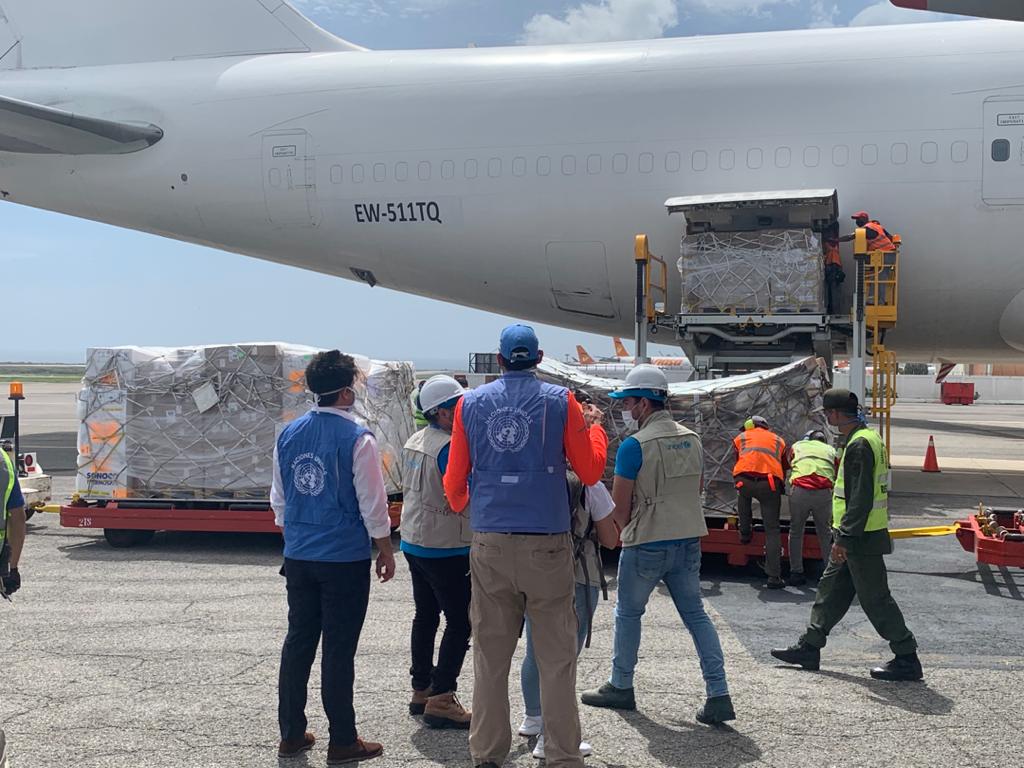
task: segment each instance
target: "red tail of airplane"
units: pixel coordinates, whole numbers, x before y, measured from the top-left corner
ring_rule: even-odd
[[[582,365],[594,365],[596,362],[581,345],[577,345],[576,348],[578,362]]]
[[[614,337],[613,340],[614,344],[615,354],[619,357],[625,358],[630,356],[622,341],[620,337]]]

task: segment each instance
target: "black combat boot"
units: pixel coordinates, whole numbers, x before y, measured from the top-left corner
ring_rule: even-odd
[[[820,649],[814,647],[803,643],[798,643],[785,649],[772,649],[771,654],[773,657],[788,664],[800,665],[803,669],[817,671],[820,667]]]
[[[883,666],[870,669],[871,678],[890,681],[918,681],[924,678],[921,664],[916,652],[908,654],[898,654]]]

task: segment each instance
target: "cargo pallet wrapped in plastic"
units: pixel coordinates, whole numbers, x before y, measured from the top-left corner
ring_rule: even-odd
[[[734,461],[732,441],[750,415],[760,415],[766,418],[774,430],[791,444],[813,428],[827,429],[822,410],[821,395],[828,385],[827,369],[822,359],[811,357],[780,368],[714,380],[669,384],[669,409],[674,419],[701,435],[704,451],[704,508],[707,515],[735,515],[736,493],[732,476]],[[586,393],[606,414],[604,425],[609,437],[608,464],[605,477],[609,481],[613,474],[615,453],[621,440],[629,435],[619,414],[620,404],[608,396],[612,391],[622,386],[622,382],[581,373],[572,367],[544,359],[539,367],[541,378]]]
[[[750,232],[709,232],[685,236],[682,241],[681,256],[677,263],[682,279],[682,313],[687,314],[764,314],[821,313],[825,312],[823,260],[819,238],[809,229],[770,229]]]
[[[78,400],[79,426],[77,491],[85,499],[153,499],[183,501],[267,501],[273,474],[273,449],[280,430],[311,407],[313,401],[305,388],[304,369],[318,348],[280,343],[247,343],[176,348],[131,347],[93,348],[87,351],[87,368]],[[355,355],[361,371],[354,411],[377,436],[388,493],[402,492],[401,448],[414,430],[409,394],[415,385],[412,363],[375,361]]]

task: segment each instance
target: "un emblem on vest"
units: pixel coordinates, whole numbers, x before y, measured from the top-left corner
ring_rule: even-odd
[[[326,474],[323,462],[319,457],[311,453],[303,453],[292,462],[293,484],[298,492],[304,495],[317,496],[323,492],[325,486]]]
[[[487,418],[487,438],[489,443],[496,452],[519,452],[524,448],[530,437],[530,419],[526,412],[521,409],[509,407],[504,407],[496,410]]]

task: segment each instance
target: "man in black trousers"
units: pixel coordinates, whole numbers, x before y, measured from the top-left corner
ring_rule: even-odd
[[[353,358],[336,350],[315,355],[306,370],[306,382],[317,403],[312,410],[287,426],[276,441],[271,503],[285,539],[283,572],[287,580],[289,629],[282,652],[279,683],[280,758],[297,757],[314,746],[316,739],[308,730],[305,709],[309,673],[322,635],[322,698],[330,729],[327,765],[341,765],[383,755],[383,746],[357,737],[353,704],[354,660],[369,598],[371,538],[379,550],[375,571],[382,582],[390,580],[395,572],[385,487],[377,445],[371,432],[351,415],[357,369]]]

